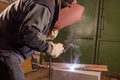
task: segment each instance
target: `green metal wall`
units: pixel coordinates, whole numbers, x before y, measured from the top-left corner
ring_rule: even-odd
[[[108,66],[109,70],[115,72],[120,72],[120,57],[119,59],[120,53],[120,21],[119,23],[120,15],[120,9],[119,11],[120,3],[119,5],[120,1],[118,0],[104,0],[103,11],[102,17],[103,15],[104,17],[104,24],[101,31],[100,43],[99,54],[98,63],[103,64],[109,65]]]

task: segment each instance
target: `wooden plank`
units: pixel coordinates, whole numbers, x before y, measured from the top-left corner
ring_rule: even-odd
[[[32,71],[32,66],[31,57],[27,58],[22,64],[23,72],[26,73]]]

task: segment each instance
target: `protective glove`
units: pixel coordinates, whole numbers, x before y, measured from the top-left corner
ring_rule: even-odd
[[[64,52],[64,49],[63,44],[59,43],[56,44],[52,42],[49,42],[52,44],[53,48],[53,49],[50,55],[54,58],[57,58],[60,54]]]
[[[53,28],[49,34],[48,35],[47,39],[50,40],[54,40],[57,36],[59,31],[58,30]]]

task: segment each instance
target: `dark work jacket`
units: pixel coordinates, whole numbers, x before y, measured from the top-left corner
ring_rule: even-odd
[[[46,41],[46,37],[51,29],[52,29],[57,19],[59,14],[60,4],[60,0],[56,0],[56,2],[53,0],[17,0],[4,10],[0,15],[0,49],[9,50],[9,49],[13,50],[18,51],[23,54],[21,55],[25,57],[27,57],[25,56],[32,53],[32,50],[36,50],[42,52],[44,52],[50,54],[52,50],[52,46]]]

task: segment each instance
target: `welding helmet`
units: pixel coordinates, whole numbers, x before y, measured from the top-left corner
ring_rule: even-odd
[[[83,16],[84,8],[82,5],[75,3],[77,4],[66,5],[67,7],[62,8],[60,11],[59,17],[57,22],[56,20],[56,22],[54,28],[58,30],[62,29],[69,26],[70,25],[71,25],[81,20],[82,16]],[[67,1],[70,3],[75,0],[64,0]]]

